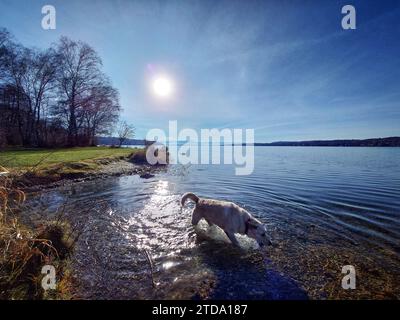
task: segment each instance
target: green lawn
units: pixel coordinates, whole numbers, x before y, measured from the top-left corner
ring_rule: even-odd
[[[35,166],[43,168],[49,165],[75,162],[98,159],[115,158],[129,155],[135,151],[135,149],[127,148],[92,147],[81,147],[77,148],[49,149],[14,150],[0,151],[0,165],[10,169],[18,169],[29,168]]]

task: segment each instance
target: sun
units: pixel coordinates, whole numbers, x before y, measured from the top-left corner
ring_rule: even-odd
[[[170,97],[173,93],[174,89],[174,84],[172,80],[168,77],[164,75],[160,75],[155,77],[152,81],[152,85],[151,85],[153,93],[157,96],[161,98],[166,98]]]

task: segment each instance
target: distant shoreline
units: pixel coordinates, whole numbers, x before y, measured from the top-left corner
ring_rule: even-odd
[[[254,146],[283,146],[306,147],[400,147],[400,137],[388,137],[386,138],[357,139],[330,140],[321,140],[299,141],[281,141],[269,143],[254,143]],[[243,146],[247,145],[244,142]]]
[[[387,137],[383,138],[357,139],[346,139],[324,140],[291,141],[280,141],[268,143],[255,143],[250,145],[259,146],[282,146],[321,147],[400,147],[400,137]],[[149,143],[149,141],[137,139],[127,139],[123,144],[127,146],[141,146]],[[116,145],[116,137],[98,137],[98,143],[102,145]],[[223,145],[240,146],[246,146],[246,143],[240,144],[233,144],[215,143],[215,145],[225,146]],[[187,141],[179,141],[175,142],[170,142],[168,143],[179,145],[187,144]],[[203,142],[191,142],[190,145],[207,144],[214,144],[211,142],[205,143]]]

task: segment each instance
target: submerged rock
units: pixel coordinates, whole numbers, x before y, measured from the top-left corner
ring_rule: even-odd
[[[152,178],[156,175],[148,173],[143,173],[145,174],[141,174],[140,177],[140,178],[147,179]]]

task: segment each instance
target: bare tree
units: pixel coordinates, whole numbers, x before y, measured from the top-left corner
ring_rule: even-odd
[[[6,40],[3,46],[2,61],[3,76],[2,78],[3,86],[3,91],[8,99],[7,104],[7,112],[2,112],[11,118],[11,121],[17,125],[20,142],[25,145],[28,144],[27,138],[25,130],[27,119],[29,115],[29,109],[25,93],[24,95],[23,84],[24,78],[28,68],[28,64],[26,53],[26,48],[9,40]]]
[[[40,145],[44,143],[41,130],[41,118],[44,112],[43,107],[44,103],[55,87],[55,83],[57,66],[57,60],[54,50],[50,49],[45,51],[41,51],[29,49],[24,49],[24,63],[26,63],[26,70],[22,77],[21,85],[29,106],[25,132],[25,139],[30,145],[33,139],[35,140],[35,144]]]
[[[5,29],[1,28],[0,31],[0,83],[3,81],[6,75],[7,69],[6,62],[6,58],[9,52],[10,40],[10,36],[9,32]]]
[[[124,142],[128,139],[133,139],[135,135],[135,130],[136,130],[134,126],[130,125],[124,121],[123,121],[119,124],[117,132],[119,143],[119,147],[121,147]]]
[[[62,37],[57,47],[60,68],[58,75],[60,102],[61,110],[66,119],[68,130],[68,144],[74,146],[78,144],[78,136],[79,130],[77,118],[81,108],[84,106],[93,89],[101,80],[102,75],[100,71],[101,61],[95,50],[85,43],[73,41],[65,37]]]
[[[114,126],[121,110],[118,91],[111,84],[109,80],[101,71],[101,61],[98,55],[89,45],[63,37],[56,46],[46,50],[29,49],[16,42],[6,29],[0,29],[0,123],[2,143],[31,146],[36,145],[95,145],[95,135],[108,134],[114,131]]]
[[[92,89],[91,94],[88,98],[82,109],[83,114],[82,117],[85,122],[86,136],[88,140],[88,144],[93,145],[95,142],[95,136],[98,135],[111,134],[114,125],[118,120],[119,115],[121,108],[119,104],[119,99],[117,90],[112,87],[107,83]]]
[[[8,122],[17,123],[20,140],[24,145],[40,144],[41,139],[39,130],[41,118],[43,112],[42,105],[48,93],[53,87],[56,71],[55,55],[52,50],[40,51],[36,49],[29,49],[12,41],[9,33],[5,30],[0,30],[0,83],[2,91],[5,95],[3,98],[3,104],[8,99],[6,106],[7,110],[2,112],[9,117]]]

